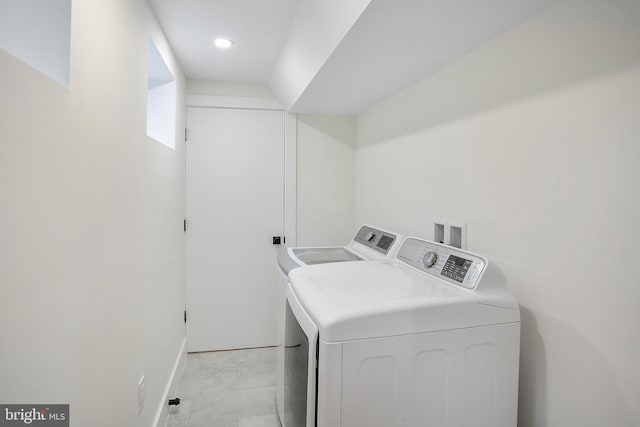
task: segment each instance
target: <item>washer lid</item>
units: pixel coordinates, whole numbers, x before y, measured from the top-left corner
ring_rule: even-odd
[[[292,270],[300,266],[327,263],[361,260],[374,260],[389,259],[394,256],[402,240],[401,235],[366,225],[362,225],[353,240],[346,246],[318,247],[291,247],[279,253],[277,262],[282,273],[286,276]]]
[[[480,303],[471,291],[464,290],[421,273],[401,263],[388,261],[350,262],[310,266],[293,270],[289,273],[290,291],[294,294],[302,307],[318,326],[321,339],[327,342],[369,338],[492,325],[519,321],[519,311]]]
[[[329,247],[307,248],[302,247],[300,248],[292,248],[290,249],[294,256],[305,265],[311,265],[335,262],[358,261],[364,259],[344,247]]]

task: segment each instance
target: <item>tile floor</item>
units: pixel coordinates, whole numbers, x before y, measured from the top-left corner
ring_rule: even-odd
[[[180,406],[171,406],[167,427],[280,427],[275,403],[275,348],[262,348],[256,349],[224,351],[188,354],[184,373],[177,390],[177,395],[181,400]]]

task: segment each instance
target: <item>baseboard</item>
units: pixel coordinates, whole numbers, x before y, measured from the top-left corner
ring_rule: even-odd
[[[176,358],[171,375],[163,393],[163,397],[157,410],[155,419],[152,425],[155,427],[165,427],[168,419],[169,410],[168,403],[168,398],[175,396],[175,391],[182,376],[186,362],[186,358],[187,354],[186,349],[186,337],[185,337]]]

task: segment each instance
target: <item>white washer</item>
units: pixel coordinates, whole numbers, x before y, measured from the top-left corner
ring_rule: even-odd
[[[287,290],[286,321],[284,419],[288,427],[340,427],[447,426],[516,427],[517,417],[520,323],[519,305],[506,289],[503,276],[484,257],[443,245],[414,238],[406,238],[393,261],[371,262],[354,262],[309,266],[291,271]]]
[[[355,261],[369,261],[391,259],[398,250],[403,237],[397,233],[369,226],[370,225],[362,225],[350,243],[345,246],[323,247],[297,247],[289,248],[278,256],[278,291],[279,311],[277,337],[276,362],[276,396],[278,411],[282,426],[286,426],[283,407],[284,391],[284,345],[285,293],[288,282],[288,273],[296,268],[308,265]]]
[[[321,247],[297,247],[289,248],[278,256],[278,265],[281,273],[285,278],[292,269],[302,266],[338,262],[343,262],[361,260],[379,260],[393,258],[403,238],[399,234],[366,225],[362,225],[351,242],[345,246]]]

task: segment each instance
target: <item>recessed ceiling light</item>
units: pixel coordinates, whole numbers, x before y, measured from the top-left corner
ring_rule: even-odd
[[[216,47],[224,49],[231,47],[233,43],[232,41],[227,39],[222,38],[218,38],[214,40],[214,43]]]

